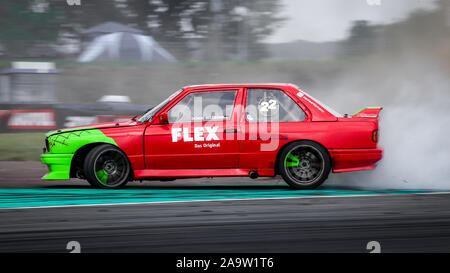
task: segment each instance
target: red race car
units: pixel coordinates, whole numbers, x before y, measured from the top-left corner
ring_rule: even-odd
[[[44,176],[44,180],[79,178],[86,179],[93,186],[99,188],[118,188],[133,180],[172,180],[177,178],[198,177],[247,176],[252,178],[280,175],[293,189],[314,189],[326,180],[330,172],[342,172],[375,169],[375,163],[382,158],[382,149],[377,147],[378,133],[378,117],[381,107],[367,107],[352,116],[342,116],[330,108],[292,84],[229,84],[217,85],[188,86],[178,91],[152,109],[129,121],[70,128],[49,132],[45,138],[46,146],[41,157],[43,163],[48,165],[49,173]]]

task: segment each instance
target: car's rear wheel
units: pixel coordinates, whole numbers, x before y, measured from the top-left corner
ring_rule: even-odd
[[[84,173],[88,182],[95,188],[121,188],[128,182],[131,169],[127,156],[118,148],[109,144],[105,144],[93,148],[87,155],[84,164]]]
[[[331,161],[327,151],[320,145],[311,141],[299,141],[287,145],[281,152],[278,163],[278,169],[285,182],[295,189],[313,189],[321,185],[327,178],[331,169]]]

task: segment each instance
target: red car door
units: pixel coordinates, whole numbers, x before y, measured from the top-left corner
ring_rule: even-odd
[[[234,168],[238,167],[240,145],[237,139],[237,118],[239,114],[236,110],[236,105],[241,103],[242,97],[242,89],[226,89],[214,90],[202,90],[188,91],[182,94],[181,100],[164,110],[168,118],[168,124],[156,124],[148,126],[144,135],[144,147],[146,167],[150,169],[203,169]]]

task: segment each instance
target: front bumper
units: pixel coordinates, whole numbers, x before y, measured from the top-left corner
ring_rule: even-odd
[[[49,172],[40,179],[47,180],[66,180],[70,179],[70,174],[71,162],[74,154],[54,154],[48,153],[50,154],[42,154],[41,159],[42,163],[47,165]]]
[[[357,171],[375,169],[376,167],[376,163],[381,159],[383,154],[383,150],[378,148],[374,148],[372,149],[337,149],[329,150],[330,154],[333,164],[333,172],[342,172]]]

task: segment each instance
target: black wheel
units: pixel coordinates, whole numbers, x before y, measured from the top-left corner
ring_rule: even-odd
[[[88,182],[95,188],[119,188],[125,186],[129,179],[131,168],[127,156],[118,148],[112,145],[105,144],[93,148],[87,155],[84,164],[84,173]]]
[[[287,145],[281,152],[278,163],[278,169],[285,182],[295,189],[314,189],[321,185],[327,178],[331,169],[331,161],[327,151],[320,145],[311,141],[299,141]]]

